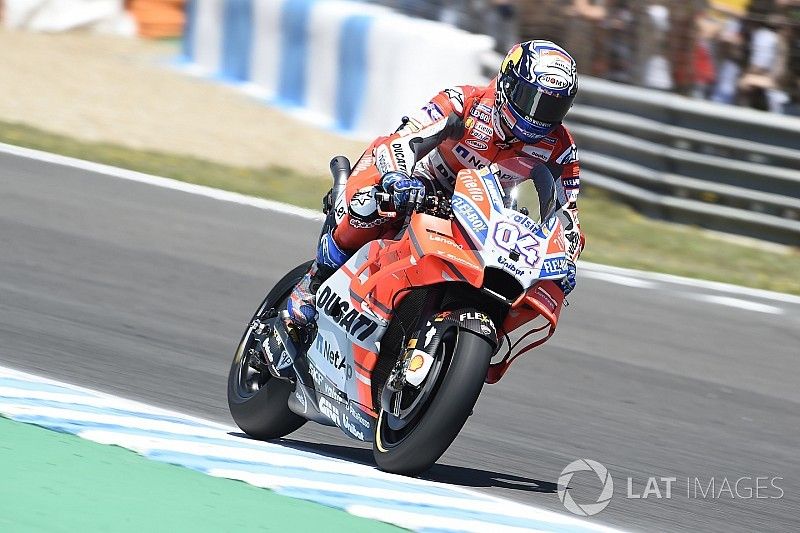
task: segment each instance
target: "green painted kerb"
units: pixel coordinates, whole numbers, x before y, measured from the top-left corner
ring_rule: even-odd
[[[0,532],[50,531],[79,532],[107,531],[112,532],[222,532],[271,531],[284,533],[297,532],[392,532],[405,531],[390,525],[352,516],[341,510],[284,496],[240,482],[212,477],[181,467],[152,461],[120,447],[100,445],[78,437],[0,418]]]

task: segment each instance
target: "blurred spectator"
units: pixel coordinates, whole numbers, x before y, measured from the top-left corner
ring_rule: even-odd
[[[495,38],[498,51],[505,52],[513,43],[527,39],[548,39],[566,46],[573,54],[582,73],[666,91],[673,91],[726,104],[738,103],[759,109],[800,114],[800,0],[535,0],[365,0],[387,5],[411,15],[446,22],[474,32],[489,34]]]
[[[563,34],[559,40],[565,43],[569,43],[570,50],[581,72],[592,75],[601,75],[606,71],[603,46],[607,41],[603,22],[607,16],[606,0],[572,0],[572,2],[566,2],[566,16],[568,23]]]
[[[495,38],[497,50],[504,53],[519,41],[518,35],[516,29],[516,9],[513,0],[491,0],[488,5],[487,22],[487,33]]]
[[[526,1],[520,1],[517,5],[519,33],[521,39],[546,39],[562,45],[568,42],[566,37],[571,21],[566,13],[567,8],[573,3],[562,0],[537,0],[536,2]],[[569,48],[571,53],[576,54],[576,47],[570,43]],[[578,68],[582,71],[583,66],[576,56]]]
[[[707,0],[670,0],[663,2],[669,7],[671,23],[666,56],[670,62],[674,83],[674,90],[685,95],[691,95],[694,88],[695,77],[693,72],[695,45],[697,38],[697,14],[707,9]]]
[[[610,3],[607,16],[603,23],[606,38],[605,55],[605,72],[604,76],[613,81],[624,83],[631,83],[634,60],[634,13],[631,7],[631,0],[617,0]]]
[[[788,24],[787,33],[787,42],[789,50],[789,56],[788,60],[786,88],[792,103],[784,109],[790,114],[800,115],[800,0],[787,1],[784,7],[784,12],[785,20]]]
[[[709,97],[711,88],[717,76],[714,54],[713,40],[718,30],[718,24],[711,17],[709,11],[702,11],[697,14],[696,21],[696,37],[693,55],[693,73],[694,79],[692,96],[704,99]]]
[[[646,15],[640,19],[640,36],[638,40],[639,68],[638,83],[646,87],[664,90],[671,90],[674,86],[670,63],[666,56],[667,48],[667,38],[670,27],[669,10],[665,5],[656,4],[647,6]]]
[[[770,14],[766,20],[758,23],[750,38],[750,51],[747,71],[740,81],[739,85],[747,105],[753,108],[775,112],[782,112],[789,99],[787,94],[783,88],[788,60],[788,49],[784,31],[780,31],[785,25],[780,15]]]
[[[738,80],[742,71],[743,51],[742,22],[734,13],[718,10],[719,27],[715,37],[714,45],[717,61],[717,78],[711,94],[711,100],[721,103],[730,104],[735,103],[737,92]]]

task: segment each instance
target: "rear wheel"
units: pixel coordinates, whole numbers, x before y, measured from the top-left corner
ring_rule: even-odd
[[[268,318],[267,313],[272,309],[282,309],[293,287],[308,270],[312,262],[307,262],[297,267],[284,276],[267,295],[251,320],[240,342],[234,357],[229,374],[227,392],[229,409],[236,424],[247,434],[257,439],[266,440],[282,437],[294,431],[303,425],[307,420],[291,412],[288,407],[288,396],[293,393],[294,385],[285,380],[275,378],[265,369],[256,364],[251,350],[259,350],[262,337],[253,326],[258,322],[264,323]]]
[[[403,388],[402,394],[410,393],[411,397],[407,399],[401,398],[398,405],[403,414],[402,420],[382,410],[379,414],[373,446],[373,452],[376,463],[383,470],[399,474],[414,475],[429,469],[447,449],[456,437],[471,413],[483,386],[493,349],[485,339],[469,331],[453,327],[445,336],[435,355],[435,361],[423,385],[417,390]]]

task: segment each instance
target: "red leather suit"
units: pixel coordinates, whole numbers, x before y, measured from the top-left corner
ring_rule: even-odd
[[[495,83],[493,79],[487,87],[461,86],[446,89],[439,93],[394,134],[376,139],[358,160],[348,181],[344,198],[336,204],[337,226],[332,236],[342,250],[352,253],[366,243],[379,238],[392,238],[397,232],[403,217],[392,219],[378,217],[374,191],[385,171],[398,170],[408,173],[413,166],[413,175],[427,182],[429,187],[452,192],[456,174],[464,168],[479,168],[520,156],[538,158],[546,164],[555,178],[564,207],[560,213],[568,242],[568,255],[574,262],[583,248],[585,238],[580,230],[576,203],[579,189],[579,165],[576,147],[570,134],[561,124],[552,133],[535,144],[526,144],[515,139],[507,140],[499,124],[495,109]],[[422,144],[424,155],[417,160]]]

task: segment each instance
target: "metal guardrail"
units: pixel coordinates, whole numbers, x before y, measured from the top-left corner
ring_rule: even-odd
[[[582,175],[586,183],[608,190],[650,215],[718,230],[800,246],[800,119],[765,113],[748,109],[707,103],[675,95],[589,78],[582,78],[578,100],[567,119],[581,152]]]

